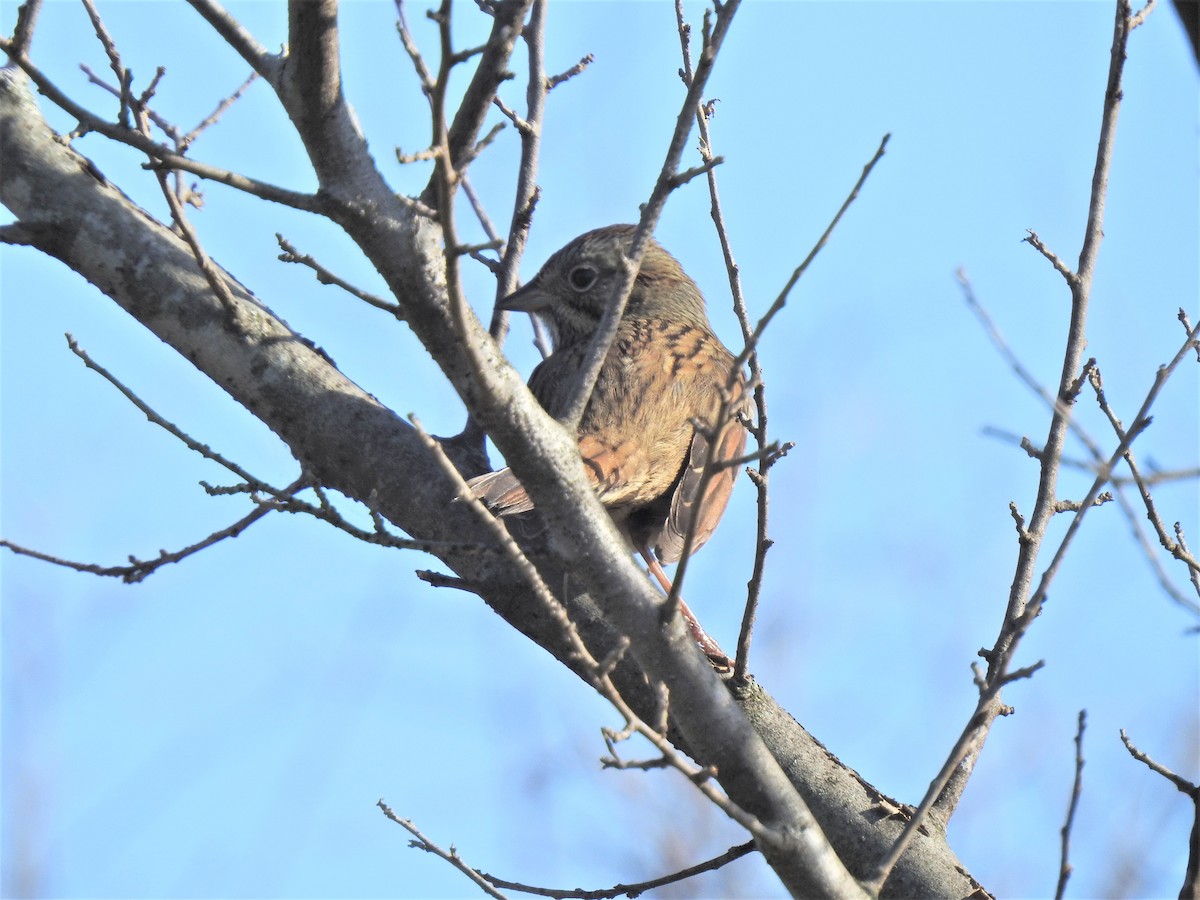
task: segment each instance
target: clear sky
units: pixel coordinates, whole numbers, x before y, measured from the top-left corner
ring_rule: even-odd
[[[1047,385],[1057,381],[1070,297],[1061,278],[1022,239],[1030,228],[1071,264],[1082,238],[1111,39],[1110,3],[752,2],[739,11],[710,87],[721,193],[751,308],[762,312],[815,241],[887,131],[889,152],[761,345],[775,435],[798,445],[774,473],[772,552],[752,665],[754,676],[833,752],[888,794],[916,803],[975,704],[969,665],[998,630],[1018,548],[1008,502],[1031,511],[1037,464],[987,426],[1044,441],[1049,416],[996,353],[964,304],[954,274],[960,266],[1023,362]],[[468,595],[430,589],[412,575],[436,560],[362,545],[318,523],[282,515],[133,587],[3,555],[3,895],[60,897],[452,897],[472,894],[462,875],[416,849],[373,805],[380,798],[485,871],[535,884],[599,888],[697,862],[745,838],[670,773],[601,772],[601,726],[616,724],[607,706]],[[1085,777],[1069,896],[1175,896],[1185,868],[1188,802],[1124,751],[1117,730],[1187,778],[1199,779],[1197,619],[1166,597],[1115,505],[1092,511],[1017,662],[1047,667],[1005,693],[1017,714],[998,723],[950,832],[951,844],[984,885],[1008,898],[1053,895],[1078,709],[1088,709]],[[229,478],[153,425],[66,350],[65,331],[166,417],[267,481],[290,483],[296,464],[266,428],[75,274],[27,249],[0,249],[1,534],[47,552],[106,565],[184,546],[244,515],[242,500],[209,498],[196,482]],[[1162,4],[1132,38],[1088,342],[1116,410],[1128,422],[1183,338],[1177,308],[1198,319],[1197,69],[1169,4]],[[547,68],[560,72],[591,52],[594,66],[550,95],[542,162],[542,196],[522,276],[580,231],[635,218],[654,181],[683,94],[671,3],[553,2],[548,18]],[[440,434],[459,429],[463,410],[403,325],[276,259],[275,231],[361,287],[382,291],[378,277],[330,225],[205,184],[205,208],[191,215],[209,252],[368,391]],[[245,79],[247,68],[184,3],[99,3],[139,91],[163,64],[156,110],[189,128]],[[345,83],[379,163],[399,191],[419,191],[429,170],[393,162],[428,142],[426,106],[394,31],[393,3],[359,0],[342,7]],[[315,184],[268,87],[260,82],[193,147],[194,157],[299,190]],[[752,490],[742,483],[717,534],[692,564],[688,599],[714,636],[733,645],[752,557]],[[737,332],[704,187],[698,180],[671,199],[657,235],[706,291],[715,328],[732,345]],[[110,71],[79,4],[47,2],[32,56],[76,101],[112,118],[116,103],[78,70]],[[1197,465],[1200,395],[1194,359],[1171,380],[1135,449],[1141,462],[1169,470]],[[89,135],[75,145],[155,216],[166,213],[140,158]],[[518,142],[510,128],[471,171],[494,219],[506,221]],[[753,856],[694,887],[701,895],[780,896],[779,885]],[[1196,481],[1158,487],[1162,515],[1200,545]],[[266,47],[285,41],[282,3],[229,4]],[[479,43],[487,22],[465,1],[455,11],[460,47]],[[1077,415],[1105,449],[1117,442],[1086,391]],[[525,372],[535,363],[527,324],[517,321],[507,349]],[[408,15],[429,58],[437,38],[418,3]],[[472,302],[486,312],[493,293],[483,272],[471,273]],[[1068,470],[1060,494],[1078,500],[1092,479]],[[504,88],[509,106],[523,107],[521,77]],[[11,32],[17,4],[2,0],[0,30]],[[1175,585],[1187,588],[1185,572],[1159,553]],[[74,123],[42,105],[60,131]]]

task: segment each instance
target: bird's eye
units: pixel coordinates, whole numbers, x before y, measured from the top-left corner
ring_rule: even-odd
[[[597,271],[590,265],[583,264],[575,267],[568,274],[568,280],[572,288],[577,291],[582,292],[588,290],[595,282],[597,278]]]

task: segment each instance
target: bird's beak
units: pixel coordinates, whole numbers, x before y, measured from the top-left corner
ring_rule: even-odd
[[[498,309],[515,312],[538,312],[550,304],[552,298],[542,290],[537,277],[505,298],[498,304]]]

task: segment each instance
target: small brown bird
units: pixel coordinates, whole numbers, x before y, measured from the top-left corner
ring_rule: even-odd
[[[667,251],[651,238],[620,324],[578,428],[580,451],[599,499],[667,592],[671,586],[660,564],[679,561],[689,527],[694,529],[693,552],[710,538],[727,504],[736,475],[734,466],[721,465],[742,456],[747,433],[737,414],[749,411],[742,373],[731,373],[734,357],[712,332],[699,288]],[[623,271],[622,260],[636,229],[631,225],[613,225],[583,234],[552,255],[530,282],[502,301],[501,309],[536,313],[547,325],[554,350],[532,373],[528,387],[551,416],[562,417],[594,335]],[[534,505],[509,468],[471,479],[472,492],[499,516],[529,511]],[[727,665],[729,660],[681,601],[681,609],[699,645],[714,661]],[[702,474],[709,457],[714,468],[701,495]]]

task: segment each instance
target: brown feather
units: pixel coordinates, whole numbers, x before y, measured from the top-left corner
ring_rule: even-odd
[[[742,373],[732,373],[734,358],[711,331],[700,291],[671,255],[651,240],[615,338],[579,425],[579,447],[586,469],[600,499],[632,545],[650,560],[650,547],[662,563],[679,561],[688,529],[694,527],[693,552],[709,539],[724,511],[736,479],[736,470],[723,464],[742,455],[747,435],[737,416],[750,410]],[[543,407],[556,418],[565,412],[592,338],[622,271],[622,255],[632,237],[634,226],[614,226],[587,233],[555,253],[531,281],[500,304],[504,309],[534,312],[548,323],[555,349],[532,373],[528,385]],[[470,480],[472,491],[500,516],[530,511],[534,504],[508,468]],[[702,474],[711,454],[715,469],[701,494]],[[717,435],[712,447],[706,435]]]

